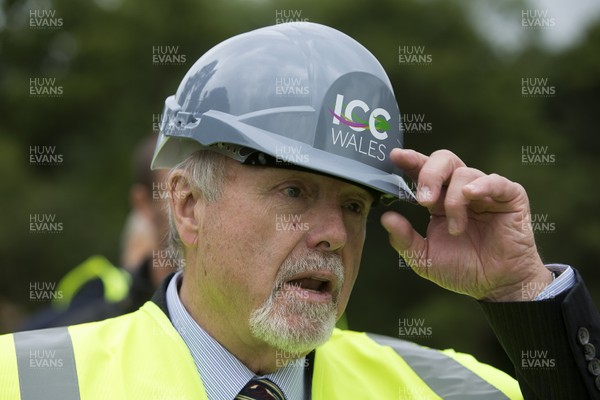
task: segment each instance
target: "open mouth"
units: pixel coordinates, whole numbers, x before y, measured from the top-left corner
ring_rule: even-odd
[[[331,281],[325,278],[313,277],[306,278],[294,279],[287,282],[283,285],[288,289],[298,289],[320,293],[331,293],[332,285]]]
[[[332,300],[337,283],[336,276],[328,272],[322,272],[308,271],[294,276],[283,284],[282,292],[299,299],[314,302],[328,302]]]

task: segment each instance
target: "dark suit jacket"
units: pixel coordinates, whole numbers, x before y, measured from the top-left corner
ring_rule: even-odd
[[[576,399],[600,399],[600,355],[595,351],[600,348],[600,317],[579,274],[575,271],[576,284],[571,288],[553,299],[540,301],[505,303],[480,302],[485,314],[501,344],[513,363],[525,399],[559,400]]]

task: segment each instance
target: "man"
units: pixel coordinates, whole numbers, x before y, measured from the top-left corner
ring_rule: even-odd
[[[600,397],[595,378],[600,372],[594,346],[598,345],[599,318],[578,275],[568,266],[543,266],[526,218],[529,212],[527,196],[520,184],[467,167],[458,157],[445,149],[428,156],[402,148],[399,114],[388,77],[374,57],[354,40],[330,28],[310,23],[270,26],[227,40],[202,56],[184,77],[176,95],[167,98],[153,168],[173,167],[168,177],[170,234],[174,246],[184,249],[185,269],[165,281],[152,300],[136,312],[115,319],[58,330],[28,332],[0,338],[0,398],[58,397],[62,398],[335,399],[482,399],[521,398],[558,399]],[[412,198],[401,171],[418,184],[417,200],[432,213],[426,240],[400,215],[391,211],[381,217],[393,247],[401,253],[425,254],[433,265],[418,269],[419,260],[411,260],[417,273],[441,286],[479,299],[494,329],[514,363],[521,389],[511,377],[466,355],[424,348],[401,340],[333,329],[336,320],[343,312],[358,272],[365,235],[366,218],[372,204],[382,198]],[[529,368],[520,361],[524,349],[546,349],[556,363],[547,369]],[[525,283],[544,288],[525,300],[520,292]],[[42,371],[37,367],[45,354],[53,356]],[[49,368],[59,358],[61,367]]]

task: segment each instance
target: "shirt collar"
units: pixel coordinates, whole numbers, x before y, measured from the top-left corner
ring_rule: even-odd
[[[189,349],[201,378],[209,400],[230,400],[236,396],[249,380],[256,376],[255,374],[197,324],[182,304],[178,294],[178,289],[183,278],[181,270],[169,282],[166,294],[167,306],[172,324],[179,333]],[[274,373],[262,376],[269,379],[279,386],[288,400],[304,399],[304,368],[298,367],[304,365],[305,357],[289,363]]]

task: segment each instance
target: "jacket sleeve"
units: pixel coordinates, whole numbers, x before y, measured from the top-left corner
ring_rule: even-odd
[[[593,304],[588,291],[578,272],[575,272],[576,285],[552,299],[539,301],[500,303],[480,302],[486,316],[501,344],[514,365],[519,383],[525,399],[600,399],[600,316]]]

